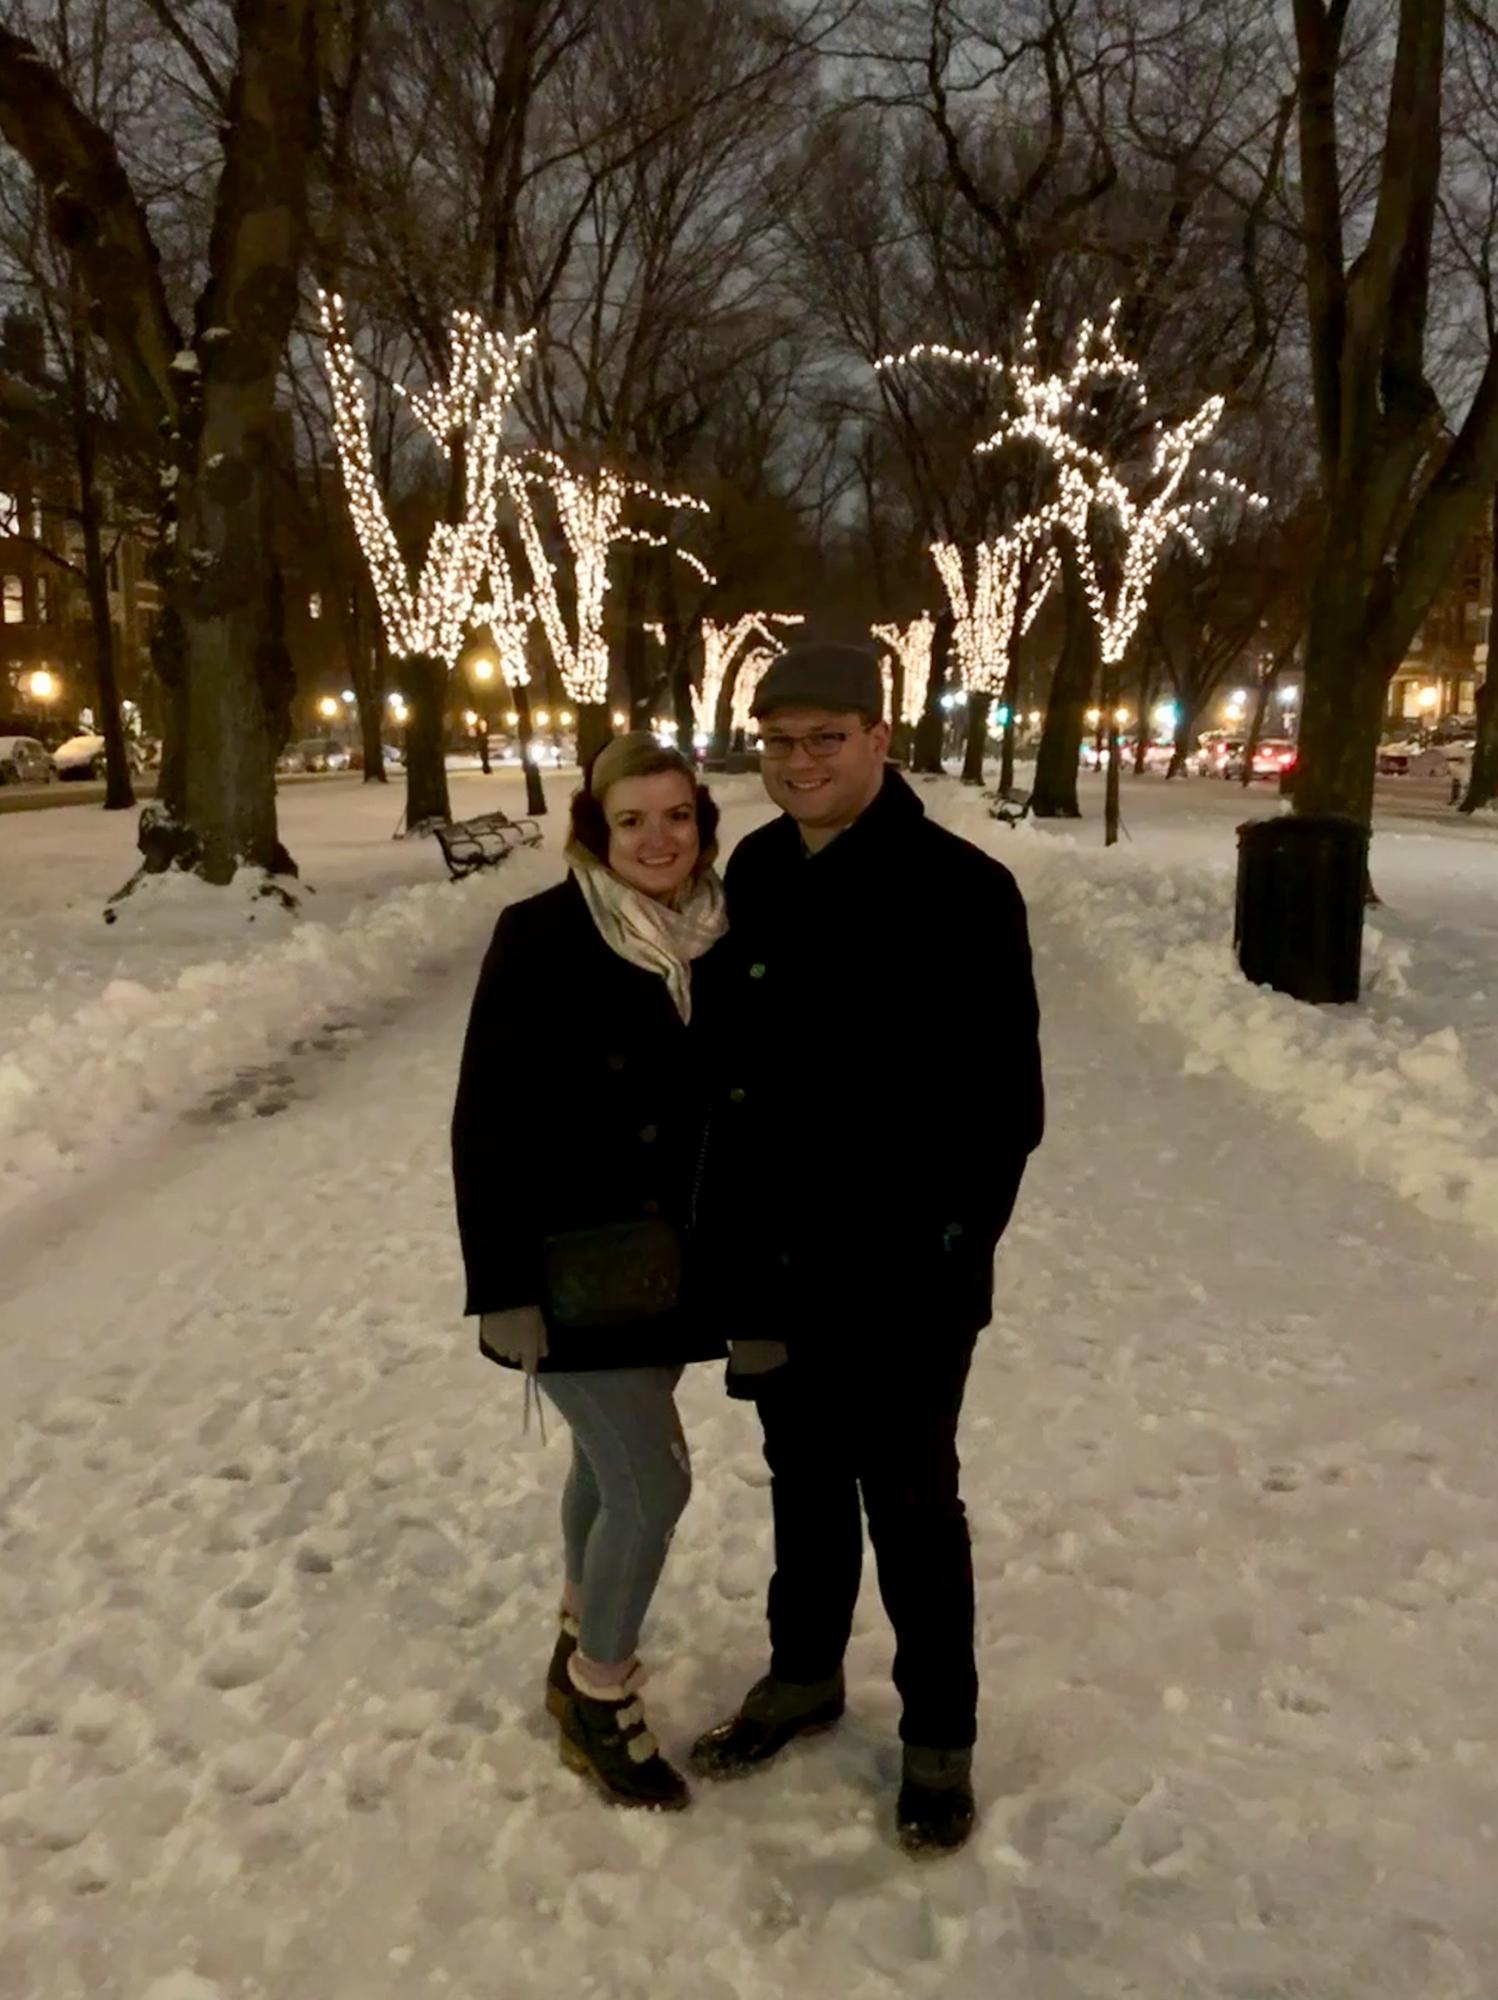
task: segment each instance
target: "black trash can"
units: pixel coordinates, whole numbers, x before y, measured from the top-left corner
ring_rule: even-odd
[[[1351,1003],[1359,998],[1369,832],[1358,822],[1341,817],[1286,817],[1248,823],[1240,827],[1235,944],[1245,977],[1306,1002]]]

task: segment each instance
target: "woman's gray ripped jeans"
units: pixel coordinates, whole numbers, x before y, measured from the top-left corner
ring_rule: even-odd
[[[691,1493],[690,1459],[674,1397],[683,1370],[680,1366],[543,1373],[537,1380],[572,1432],[573,1457],[561,1504],[567,1579],[581,1606],[579,1647],[584,1656],[597,1662],[620,1663],[635,1656],[642,1624],[660,1576],[672,1535]]]

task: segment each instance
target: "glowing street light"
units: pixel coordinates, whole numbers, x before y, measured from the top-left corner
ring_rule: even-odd
[[[481,683],[490,682],[494,677],[496,669],[494,661],[487,657],[481,657],[473,661],[470,671],[474,680]]]
[[[505,719],[507,728],[513,729],[517,727],[519,722],[519,716],[517,711],[507,711]]]
[[[1299,689],[1294,686],[1287,686],[1279,690],[1278,699],[1281,707],[1288,709],[1297,705],[1299,698]]]
[[[550,713],[545,709],[537,711],[534,718],[537,726],[544,729],[550,726]]]
[[[57,679],[51,672],[45,669],[39,669],[31,674],[28,684],[29,692],[34,699],[44,702],[54,699],[60,691]]]
[[[1127,727],[1131,719],[1131,711],[1125,707],[1120,707],[1115,711],[1114,720],[1120,728]]]
[[[339,713],[340,704],[336,697],[330,695],[322,698],[318,704],[318,713],[327,720],[335,720]]]
[[[1441,699],[1440,689],[1435,686],[1427,686],[1420,690],[1417,698],[1419,707],[1428,713],[1438,707]]]
[[[622,712],[615,711],[612,715],[612,724],[615,729],[621,731],[627,728],[628,717]]]
[[[464,721],[466,726],[470,729],[475,728],[478,722],[478,715],[476,711],[470,709],[464,712]]]
[[[1086,720],[1089,726],[1095,729],[1102,721],[1102,712],[1100,708],[1094,707],[1086,710]]]
[[[573,725],[574,718],[571,712],[563,710],[560,714],[559,718],[561,726],[565,728]]]

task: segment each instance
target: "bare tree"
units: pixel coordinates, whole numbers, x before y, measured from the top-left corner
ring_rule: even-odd
[[[295,872],[277,834],[273,766],[289,717],[290,682],[272,530],[277,372],[294,311],[305,231],[309,159],[316,101],[318,29],[326,0],[234,0],[232,56],[226,71],[164,0],[158,10],[219,118],[217,183],[190,335],[183,333],[167,291],[162,251],[112,132],[88,111],[68,75],[65,47],[53,61],[23,35],[0,28],[0,133],[26,162],[46,199],[49,227],[86,297],[89,319],[108,351],[123,414],[136,431],[160,439],[164,611],[155,659],[164,690],[166,733],[159,799],[141,818],[146,870],[177,866],[224,884],[244,865]]]
[[[1376,748],[1389,685],[1466,539],[1475,531],[1498,480],[1498,328],[1492,312],[1491,265],[1476,264],[1487,324],[1460,422],[1449,415],[1436,383],[1453,362],[1442,324],[1452,302],[1451,277],[1442,269],[1442,216],[1482,167],[1470,140],[1489,135],[1496,106],[1493,30],[1486,11],[1459,0],[1400,0],[1384,34],[1385,11],[1346,0],[1295,0],[1302,207],[1313,384],[1325,529],[1311,576],[1296,809],[1371,821]],[[1453,42],[1487,119],[1485,134],[1450,124]],[[1361,123],[1380,99],[1383,107],[1370,157],[1360,156]]]

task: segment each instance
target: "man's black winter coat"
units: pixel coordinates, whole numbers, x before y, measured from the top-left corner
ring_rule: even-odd
[[[973,1335],[991,1316],[994,1253],[1044,1121],[1037,1005],[1024,905],[1011,873],[973,846],[931,823],[911,786],[891,770],[875,803],[819,853],[808,854],[795,823],[786,816],[742,840],[725,872],[730,929],[699,988],[700,1026],[710,1046],[714,1088],[697,1245],[700,1289],[731,1337],[773,1338],[829,1360],[858,1351],[860,1321],[874,1339],[905,1338],[917,1360],[924,1337]]]

